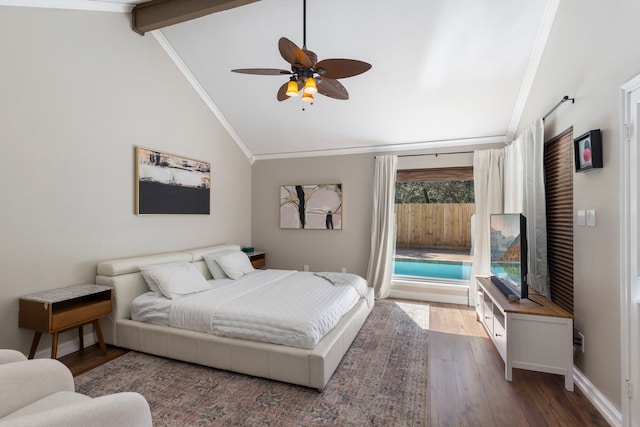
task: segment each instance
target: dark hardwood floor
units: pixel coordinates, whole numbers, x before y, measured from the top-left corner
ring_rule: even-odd
[[[96,345],[89,346],[82,350],[59,358],[58,360],[67,366],[75,377],[105,363],[118,357],[128,352],[128,350],[112,346],[107,345],[107,356],[103,355],[97,343]]]
[[[482,426],[510,427],[519,426],[540,427],[609,426],[606,421],[580,391],[569,392],[564,389],[563,376],[514,369],[512,382],[504,381],[504,365],[497,351],[476,319],[474,307],[429,302],[430,308],[428,379],[428,418],[425,425],[432,427],[449,426]],[[128,352],[115,347],[109,347],[107,356],[102,355],[97,345],[59,359],[77,375]]]
[[[577,387],[573,393],[564,389],[564,376],[514,369],[512,383],[504,380],[504,363],[476,317],[474,307],[429,302],[430,307],[429,358],[428,426],[528,426],[533,427],[554,426],[609,426],[607,422]]]

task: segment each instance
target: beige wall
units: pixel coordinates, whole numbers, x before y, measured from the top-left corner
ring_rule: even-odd
[[[545,135],[547,140],[573,125],[574,138],[591,129],[602,129],[604,168],[574,175],[574,210],[595,209],[597,227],[574,226],[574,303],[575,327],[585,334],[586,352],[576,354],[575,364],[602,393],[620,409],[621,403],[620,302],[619,205],[620,201],[619,166],[619,90],[621,85],[640,72],[640,57],[637,52],[640,30],[636,20],[640,13],[640,3],[635,0],[621,0],[610,2],[563,0],[560,4],[550,37],[527,104],[521,124],[527,126],[542,115],[565,95],[576,98],[575,104],[564,104],[546,120]]]
[[[94,281],[96,262],[110,258],[190,248],[225,242],[250,241],[251,191],[251,165],[192,89],[152,36],[142,37],[132,32],[126,14],[10,7],[0,7],[0,49],[2,60],[0,71],[0,274],[0,346],[28,351],[32,333],[18,328],[18,296],[40,290]],[[136,144],[210,162],[212,166],[212,215],[180,215],[134,216],[134,148]],[[62,340],[76,339],[77,333],[66,333]],[[49,345],[49,337],[42,338],[41,349]]]
[[[254,164],[252,174],[252,204],[254,208],[252,216],[252,245],[267,251],[267,267],[272,268],[294,269],[302,270],[304,265],[309,265],[310,271],[338,271],[345,266],[348,271],[365,276],[369,256],[372,200],[372,187],[374,155],[351,155],[326,157],[274,160],[260,160]],[[279,214],[279,190],[281,185],[310,184],[343,183],[343,230],[306,230],[280,229]]]

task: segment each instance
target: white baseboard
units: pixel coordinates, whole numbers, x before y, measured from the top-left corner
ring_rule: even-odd
[[[69,340],[62,342],[58,344],[57,353],[57,358],[79,351],[79,342],[77,338],[75,339]],[[90,346],[98,342],[94,335],[93,331],[84,334],[84,347]],[[34,357],[37,358],[51,358],[51,346],[38,350]]]
[[[388,297],[395,298],[407,299],[432,302],[448,303],[453,304],[468,305],[468,297],[463,297],[448,295],[437,294],[433,294],[426,292],[421,292],[397,290],[391,290]]]
[[[578,368],[574,366],[573,371],[574,383],[579,388],[587,398],[612,427],[622,427],[622,414],[588,379]]]
[[[406,280],[394,280],[392,284],[389,297],[445,303],[468,305],[468,286],[453,284],[410,281]]]

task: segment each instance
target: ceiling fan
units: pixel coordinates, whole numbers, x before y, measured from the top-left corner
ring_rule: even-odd
[[[350,59],[326,59],[318,62],[316,53],[306,49],[306,0],[303,0],[303,44],[302,49],[285,37],[280,38],[278,44],[279,50],[282,56],[291,66],[291,71],[279,69],[262,68],[236,69],[230,71],[238,73],[264,75],[289,75],[289,81],[284,83],[277,92],[277,100],[281,101],[298,96],[302,93],[302,100],[309,103],[313,103],[313,94],[318,93],[339,100],[347,100],[349,95],[346,89],[337,79],[352,77],[368,71],[372,65],[362,61]]]

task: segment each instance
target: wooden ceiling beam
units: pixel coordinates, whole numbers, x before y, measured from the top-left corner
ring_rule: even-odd
[[[147,32],[190,20],[218,12],[246,5],[260,0],[152,0],[135,6],[132,11],[132,22],[133,30],[139,34],[143,35]]]

